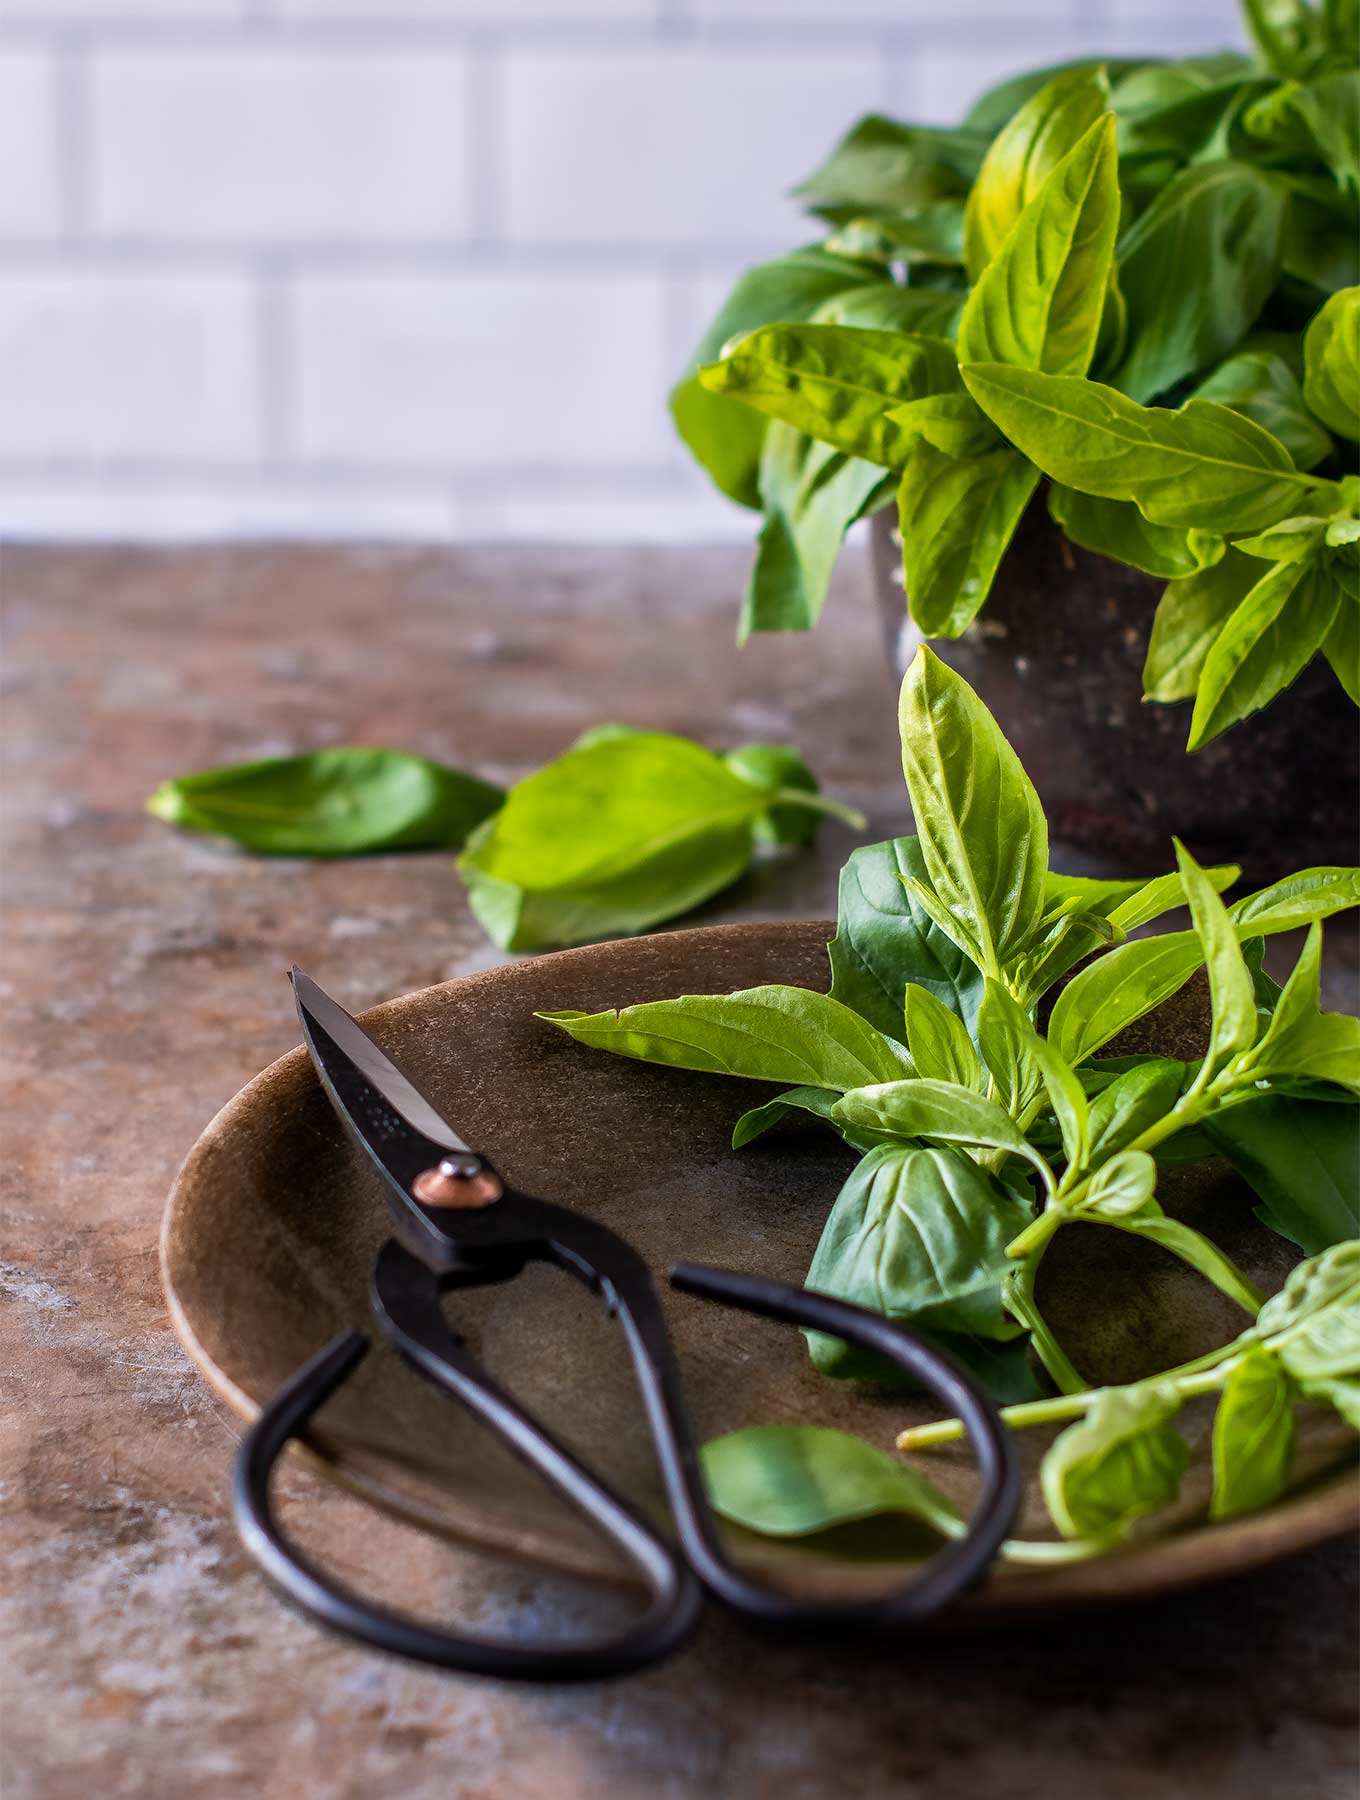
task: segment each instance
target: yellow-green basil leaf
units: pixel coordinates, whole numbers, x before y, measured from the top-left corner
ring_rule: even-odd
[[[231,839],[249,849],[268,854],[332,857],[387,850],[461,846],[471,832],[503,803],[503,791],[469,774],[400,751],[361,747],[332,747],[300,755],[268,758],[199,772],[164,782],[146,802],[148,811],[170,824]]]
[[[999,433],[968,394],[961,389],[956,393],[930,395],[894,408],[891,415],[893,422],[910,434],[922,437],[935,448],[954,458],[980,457],[1002,445]]]
[[[1350,287],[1330,296],[1312,322],[1304,338],[1304,397],[1311,410],[1332,430],[1352,441],[1360,437],[1360,287]]]
[[[1296,1432],[1292,1383],[1277,1357],[1262,1348],[1250,1349],[1227,1376],[1216,1411],[1213,1430],[1213,1491],[1209,1516],[1217,1521],[1255,1511],[1273,1502],[1287,1487],[1293,1457]]]
[[[797,1537],[882,1514],[905,1514],[924,1522],[945,1536],[958,1536],[962,1520],[951,1502],[904,1463],[863,1440],[829,1427],[778,1424],[749,1427],[709,1441],[701,1447],[700,1461],[710,1503],[720,1515],[749,1530],[771,1537]]]
[[[958,331],[959,358],[966,363],[1002,363],[1064,375],[1084,375],[1096,349],[1119,212],[1113,114],[1105,114],[1051,171],[979,278],[965,307]]]
[[[899,518],[903,545],[905,586],[912,616],[920,630],[928,636],[958,637],[986,600],[999,564],[1039,480],[1039,470],[1016,451],[1003,445],[987,454],[960,458],[945,453],[923,435],[911,443],[898,491]]]
[[[905,989],[905,1024],[907,1048],[916,1071],[922,1077],[943,1080],[974,1088],[984,1087],[985,1078],[968,1031],[957,1013],[940,1001],[928,988],[910,981]]]
[[[1179,872],[1159,877],[1140,886],[1135,893],[1120,901],[1108,914],[1111,925],[1127,934],[1185,902],[1185,890],[1182,876]],[[1217,865],[1201,871],[1216,893],[1222,893],[1238,879],[1241,869],[1236,865]]]
[[[997,134],[990,145],[968,198],[964,230],[964,257],[970,280],[976,281],[989,261],[999,250],[1020,215],[1037,194],[1051,171],[1099,118],[1107,105],[1109,88],[1103,67],[1079,66],[1056,75],[1026,101]]]
[[[1360,1020],[1345,1014],[1317,1012],[1283,1030],[1262,1053],[1262,1069],[1269,1076],[1290,1076],[1334,1083],[1360,1098]]]
[[[1226,534],[1259,530],[1290,514],[1308,510],[1313,496],[1331,503],[1335,489],[1295,470],[1285,447],[1247,417],[1210,402],[1190,400],[1181,410],[1136,405],[1112,387],[1077,377],[1057,376],[995,364],[966,364],[961,371],[969,391],[1010,440],[1052,478],[1091,494],[1132,502],[1152,521]]]
[[[849,1008],[826,995],[792,986],[768,985],[724,995],[693,995],[590,1014],[569,1010],[537,1014],[587,1046],[639,1060],[712,1073],[844,1090],[899,1079],[908,1065],[904,1052]]]
[[[1216,564],[1225,555],[1225,539],[1215,534],[1192,529],[1156,525],[1145,519],[1134,503],[1090,496],[1057,482],[1050,490],[1049,511],[1070,541],[1099,554],[1111,556],[1146,573],[1170,580],[1188,577]]]
[[[904,772],[928,875],[936,896],[981,947],[986,972],[999,976],[1004,960],[1023,949],[1042,915],[1048,859],[1047,823],[1039,799],[1015,752],[969,685],[922,645],[903,679],[899,713]]]
[[[1323,644],[1324,655],[1349,697],[1360,707],[1360,604],[1345,595],[1338,606],[1336,616]]]
[[[907,1140],[919,1138],[1001,1150],[1029,1161],[1048,1182],[1047,1167],[1003,1109],[980,1094],[953,1083],[918,1079],[905,1079],[864,1086],[848,1092],[834,1110],[835,1117],[849,1124],[892,1133]]]
[[[1195,703],[1187,748],[1195,750],[1262,707],[1291,683],[1324,642],[1342,598],[1315,564],[1285,562],[1272,565],[1227,621],[1205,659]]]
[[[1158,602],[1143,672],[1144,698],[1166,703],[1195,697],[1206,658],[1225,624],[1261,577],[1255,561],[1230,547],[1222,560],[1200,572],[1169,583]]]
[[[1202,952],[1197,936],[1189,931],[1133,940],[1110,951],[1076,975],[1058,996],[1050,1020],[1048,1037],[1068,1063],[1075,1066],[1096,1053],[1108,1041],[1180,989],[1201,964]]]
[[[1304,926],[1360,904],[1360,869],[1348,866],[1321,866],[1295,873],[1233,903],[1229,913],[1239,937],[1263,936]]]
[[[913,439],[891,416],[896,405],[934,393],[959,391],[960,383],[953,347],[943,339],[825,324],[788,325],[767,325],[728,344],[721,359],[700,369],[700,381],[709,392],[728,396],[767,413],[848,454],[887,467],[899,467]]]
[[[1145,1382],[1135,1387],[1104,1389],[1081,1422],[1064,1430],[1045,1455],[1040,1479],[1048,1511],[1065,1538],[1092,1537],[1116,1542],[1124,1538],[1137,1520],[1174,1500],[1190,1455],[1184,1440],[1168,1422],[1181,1409],[1179,1397],[1172,1383]]]
[[[1278,279],[1286,190],[1281,180],[1244,162],[1216,160],[1185,169],[1161,189],[1125,235],[1118,250],[1119,281],[1128,309],[1128,347],[1112,381],[1137,402],[1150,400],[1186,377],[1210,367],[1232,350],[1255,322]]]
[[[1090,1159],[1094,1165],[1118,1154],[1150,1126],[1159,1122],[1172,1110],[1186,1079],[1186,1065],[1174,1059],[1155,1058],[1122,1072],[1090,1102]]]
[[[728,768],[766,794],[778,792],[819,793],[818,782],[802,756],[792,745],[752,743],[722,754],[722,760]],[[805,846],[814,842],[825,815],[799,802],[774,801],[753,821],[756,841],[772,846]]]
[[[1106,1218],[1123,1218],[1143,1211],[1152,1199],[1155,1191],[1157,1172],[1155,1161],[1145,1151],[1125,1150],[1103,1164],[1092,1176],[1081,1209]]]
[[[828,239],[827,248],[842,255],[877,257],[890,262],[932,264],[961,264],[965,207],[961,199],[950,198],[904,212],[878,212],[847,222]]]
[[[1232,355],[1195,389],[1195,397],[1222,404],[1253,419],[1285,446],[1298,470],[1309,470],[1333,453],[1333,441],[1307,409],[1300,386],[1284,359],[1270,351],[1257,351]]]
[[[1046,1092],[1043,1071],[1034,1049],[1039,1041],[1037,1030],[1000,981],[988,977],[977,1023],[979,1047],[994,1084],[995,1099],[1024,1131],[1041,1109]]]
[[[891,1140],[883,1134],[848,1127],[832,1117],[832,1110],[840,1098],[840,1090],[803,1085],[785,1091],[763,1105],[749,1110],[738,1119],[733,1129],[731,1142],[734,1149],[740,1149],[780,1123],[792,1113],[800,1112],[820,1119],[838,1133],[852,1147],[864,1152]]]
[[[1255,1043],[1258,1025],[1254,984],[1229,912],[1196,861],[1177,838],[1175,847],[1194,927],[1202,947],[1211,995],[1212,1031],[1205,1064],[1215,1072]]]
[[[920,287],[904,288],[889,280],[879,280],[869,285],[847,289],[834,295],[813,313],[814,322],[953,339],[965,297],[957,291]]]
[[[1272,562],[1286,562],[1319,560],[1323,552],[1328,520],[1310,514],[1279,521],[1264,532],[1235,542],[1234,549],[1254,559]]]

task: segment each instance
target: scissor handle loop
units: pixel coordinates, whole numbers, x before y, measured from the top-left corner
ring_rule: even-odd
[[[370,1602],[320,1567],[285,1537],[270,1500],[270,1474],[281,1454],[364,1359],[371,1344],[361,1332],[346,1329],[307,1362],[275,1393],[244,1438],[235,1461],[232,1492],[233,1515],[244,1545],[278,1587],[310,1617],[348,1637],[384,1652],[450,1670],[520,1681],[583,1681],[621,1674],[650,1665],[669,1654],[696,1626],[703,1598],[698,1583],[673,1550],[546,1433],[526,1419],[528,1448],[511,1438],[512,1446],[597,1526],[639,1570],[651,1597],[647,1610],[629,1629],[607,1640],[583,1644],[521,1646],[448,1631]],[[497,1400],[496,1428],[506,1436],[503,1409],[520,1410],[478,1372],[478,1391]],[[458,1398],[467,1398],[460,1388],[429,1368],[421,1369]],[[440,1352],[444,1363],[457,1343],[451,1338]]]

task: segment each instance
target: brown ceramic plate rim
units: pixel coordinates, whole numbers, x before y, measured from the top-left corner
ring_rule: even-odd
[[[941,1621],[951,1626],[972,1627],[1045,1617],[1184,1590],[1255,1570],[1354,1532],[1360,1495],[1360,1470],[1348,1468],[1314,1483],[1264,1513],[1221,1524],[1207,1524],[1089,1561],[1036,1570],[1021,1579],[987,1583]],[[337,1462],[320,1441],[292,1448],[318,1473],[400,1517],[458,1543],[515,1556],[526,1563],[568,1574],[613,1582],[621,1579],[617,1566],[575,1555],[556,1542],[514,1530],[500,1531],[480,1512],[451,1505],[448,1512],[432,1513],[412,1495],[369,1470]],[[186,1156],[168,1196],[159,1239],[160,1274],[172,1327],[191,1361],[232,1412],[249,1423],[259,1414],[257,1405],[205,1349],[176,1290],[172,1238],[175,1219],[193,1183],[197,1163],[249,1116],[257,1095],[285,1071],[306,1063],[308,1054],[300,1045],[260,1072],[215,1115]],[[432,994],[456,987],[468,992],[497,974],[499,966],[394,998],[358,1014],[361,1022],[378,1026],[424,1008]],[[808,922],[702,926],[665,935],[692,947],[698,959],[720,934],[781,936],[807,932]],[[525,960],[516,966],[574,958],[594,961],[611,947],[601,943]],[[829,937],[834,930],[832,921],[820,921]]]

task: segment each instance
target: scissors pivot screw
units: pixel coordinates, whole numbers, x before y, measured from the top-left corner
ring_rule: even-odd
[[[429,1206],[468,1210],[477,1209],[490,1205],[503,1196],[502,1182],[475,1155],[445,1157],[434,1167],[423,1171],[414,1178],[410,1187],[414,1197]]]

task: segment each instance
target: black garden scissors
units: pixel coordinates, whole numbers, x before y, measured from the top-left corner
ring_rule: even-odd
[[[271,1508],[268,1479],[275,1460],[368,1353],[369,1339],[346,1329],[301,1368],[268,1403],[242,1443],[234,1472],[233,1507],[244,1543],[275,1582],[315,1619],[375,1648],[441,1667],[511,1679],[582,1680],[623,1673],[655,1662],[675,1649],[697,1625],[705,1590],[744,1615],[772,1625],[868,1628],[912,1626],[945,1606],[982,1576],[1011,1525],[1021,1491],[1013,1450],[994,1406],[954,1363],[908,1331],[864,1309],[760,1277],[686,1264],[670,1269],[673,1288],[754,1314],[847,1339],[896,1363],[965,1423],[976,1450],[982,1488],[965,1536],[946,1547],[904,1586],[870,1599],[802,1598],[757,1585],[727,1559],[705,1493],[670,1340],[649,1271],[627,1242],[589,1217],[512,1190],[485,1156],[472,1150],[338,1004],[296,968],[291,974],[304,1036],[323,1086],[348,1131],[377,1167],[395,1228],[372,1267],[371,1300],[377,1329],[422,1376],[468,1408],[617,1547],[641,1575],[651,1597],[644,1615],[618,1636],[585,1645],[523,1646],[464,1636],[379,1608],[329,1576],[285,1540]],[[512,1280],[533,1260],[555,1263],[597,1294],[624,1330],[679,1543],[673,1546],[539,1423],[480,1366],[442,1314],[440,1297],[451,1290]]]

